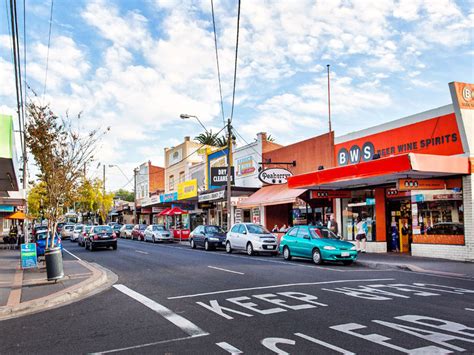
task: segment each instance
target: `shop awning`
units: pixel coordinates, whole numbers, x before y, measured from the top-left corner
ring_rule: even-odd
[[[393,156],[356,164],[336,167],[291,177],[288,180],[288,187],[296,189],[335,189],[361,187],[378,185],[396,182],[400,179],[409,178],[428,179],[426,178],[444,177],[452,175],[462,175],[470,173],[469,159],[467,157],[455,156],[445,156],[411,153],[401,155]]]
[[[166,208],[157,215],[159,216],[167,216],[169,212],[171,209],[172,208]]]
[[[4,115],[0,114],[0,191],[18,191],[17,172],[17,166],[16,151],[13,132],[13,123],[12,116]]]
[[[281,184],[279,185],[273,185],[265,186],[260,189],[245,200],[241,202],[236,206],[239,208],[245,208],[262,206],[277,205],[281,204],[294,203],[296,199],[307,190],[295,189],[290,189],[287,184]]]

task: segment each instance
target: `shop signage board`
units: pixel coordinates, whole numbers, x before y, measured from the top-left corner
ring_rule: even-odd
[[[236,163],[237,167],[237,177],[243,177],[251,175],[255,173],[256,171],[256,167],[254,161],[254,159],[252,155],[250,155],[237,159]]]
[[[289,177],[293,176],[292,172],[286,169],[282,168],[268,168],[270,169],[265,169],[260,172],[258,176],[259,180],[263,182],[264,183],[273,185],[282,184],[286,184]]]
[[[225,186],[227,183],[227,167],[211,167],[210,182],[212,186]],[[231,167],[231,183],[234,184],[234,167]]]
[[[181,200],[196,197],[197,195],[197,181],[198,180],[194,179],[193,180],[189,180],[184,182],[179,183],[177,189],[178,200]]]
[[[260,214],[260,209],[258,208],[253,208],[252,211],[252,222],[256,224],[260,224],[261,223]]]
[[[459,82],[455,82],[454,84],[458,101],[459,107],[461,109],[463,109],[474,110],[474,84],[463,83]]]
[[[36,247],[36,243],[24,243],[26,244],[21,244],[21,265],[22,269],[33,268],[37,267],[37,258]]]
[[[240,209],[236,208],[234,212],[234,223],[242,223],[242,209]]]
[[[157,214],[161,213],[164,209],[165,208],[157,207],[152,207],[152,212],[153,214]]]
[[[353,196],[352,195],[351,191],[343,190],[312,190],[310,195],[311,199],[316,199],[337,198],[350,198]]]
[[[214,189],[219,187],[225,185],[226,183],[218,185],[214,185],[212,181],[211,170],[213,168],[226,168],[228,164],[227,163],[227,156],[228,148],[223,148],[213,152],[207,155],[206,173],[208,189]]]
[[[204,194],[200,194],[198,197],[198,202],[202,202],[211,201],[217,200],[224,199],[225,195],[225,191],[223,190],[219,191]]]
[[[0,212],[12,212],[13,214],[14,210],[14,206],[8,205],[0,205]]]
[[[152,209],[150,208],[141,208],[140,214],[148,214],[152,213]]]
[[[178,195],[177,192],[172,192],[174,193],[161,194],[160,197],[160,203],[176,201],[178,199]]]
[[[400,191],[396,189],[392,188],[388,188],[390,189],[386,189],[386,198],[391,199],[391,198],[410,197],[411,195],[410,191]]]
[[[432,190],[445,189],[446,184],[445,180],[441,179],[399,179],[398,184],[398,190],[402,191],[421,190]]]
[[[464,152],[455,114],[451,113],[446,115],[429,119],[404,126],[369,135],[335,145],[335,152],[337,165],[341,166],[371,161],[375,154],[379,154],[381,158],[396,155],[404,154],[412,152],[426,154],[451,155],[462,154]]]

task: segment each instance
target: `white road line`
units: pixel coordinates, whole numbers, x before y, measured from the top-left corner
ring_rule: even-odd
[[[218,342],[220,343],[216,343],[216,345],[231,354],[242,354],[243,352],[230,344],[226,342]]]
[[[135,250],[135,252],[147,255],[150,255],[148,254],[150,253],[146,252],[139,250]]]
[[[113,285],[114,288],[134,299],[153,310],[178,327],[191,336],[196,336],[209,335],[193,323],[181,316],[176,314],[169,309],[164,306],[129,288],[122,284]]]
[[[405,273],[416,274],[429,276],[441,278],[455,279],[456,280],[469,281],[474,282],[474,279],[470,277],[463,278],[461,277],[456,277],[441,275],[436,274],[432,273],[426,273],[413,271],[399,270],[391,270],[393,271]]]
[[[208,266],[208,268],[219,270],[227,272],[232,273],[243,275],[245,275],[244,273],[230,270],[222,268],[212,266]]]
[[[325,342],[320,340],[306,335],[301,333],[295,333],[296,336],[300,337],[309,341],[323,346],[338,352],[342,354],[349,355],[355,355],[355,353],[346,350],[331,344]]]
[[[197,335],[186,337],[172,339],[160,341],[149,343],[143,344],[127,347],[116,349],[99,352],[91,353],[92,355],[101,354],[111,353],[124,351],[142,348],[156,345],[169,343],[192,339],[195,338],[210,335],[208,334],[204,334],[200,335]]]
[[[81,259],[72,253],[67,250],[67,249],[63,247],[64,252],[65,251],[72,256],[78,260],[81,261]]]
[[[396,279],[390,278],[386,278],[382,279],[360,279],[340,280],[313,282],[298,283],[286,284],[275,285],[245,288],[224,290],[218,291],[187,295],[168,297],[168,299],[172,299],[193,298],[195,297],[211,295],[227,293],[232,293],[244,291],[256,290],[265,289],[278,288],[298,286],[307,286],[318,285],[331,284],[351,282],[364,282],[393,281]]]
[[[472,311],[474,311],[474,309],[472,308],[465,308],[465,310]]]

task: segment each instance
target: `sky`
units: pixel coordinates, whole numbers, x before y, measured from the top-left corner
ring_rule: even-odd
[[[448,85],[451,81],[474,82],[474,1],[422,0],[326,0],[322,1],[290,0],[242,0],[233,127],[248,142],[254,141],[257,132],[266,132],[284,146],[328,131],[327,64],[330,65],[332,126],[337,136],[451,103]],[[197,115],[207,128],[217,132],[231,113],[237,18],[237,0],[214,0],[214,7],[224,109],[222,114],[220,101],[210,0],[54,0],[46,86],[45,80],[51,0],[26,0],[26,35],[23,34],[23,1],[18,0],[21,53],[26,38],[26,82],[42,102],[48,103],[56,114],[74,116],[81,112],[80,131],[110,127],[95,155],[96,160],[89,168],[90,177],[102,177],[102,168],[99,163],[106,165],[107,190],[133,189],[133,168],[150,159],[154,165],[164,165],[164,148],[178,145],[187,136],[195,137],[204,130],[195,119],[181,120],[180,113]],[[16,103],[7,0],[0,9],[0,113],[14,114]],[[244,145],[244,140],[238,137],[237,144]]]

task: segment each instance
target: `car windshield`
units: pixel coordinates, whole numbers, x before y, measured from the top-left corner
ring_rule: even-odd
[[[167,229],[162,225],[154,225],[153,228],[154,231],[166,231]]]
[[[68,225],[64,227],[66,230],[73,230],[74,228],[74,226],[70,225]]]
[[[205,232],[208,233],[224,233],[223,229],[217,226],[206,226],[205,228]]]
[[[74,229],[74,231],[78,231],[82,230],[83,226],[81,225],[76,225]]]
[[[251,224],[247,224],[249,225],[246,225],[249,232],[249,233],[256,234],[270,234],[270,232],[264,227],[260,225]]]
[[[128,231],[129,230],[133,229],[133,225],[128,225],[125,227]]]
[[[93,232],[96,233],[112,233],[112,228],[109,226],[97,226],[99,227],[94,227]]]
[[[145,230],[147,226],[148,225],[140,225],[139,228],[141,230]]]
[[[314,228],[309,228],[310,230],[311,236],[315,238],[319,238],[336,239],[336,240],[339,239],[336,234],[329,230],[324,228],[318,228],[312,227]]]
[[[37,232],[36,237],[37,240],[43,240],[47,238],[47,231],[45,230],[41,230]]]

